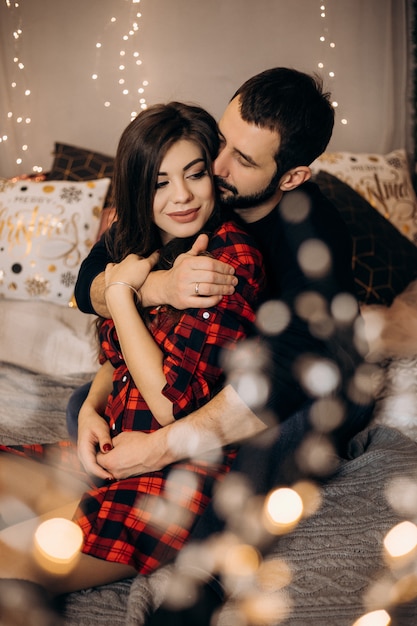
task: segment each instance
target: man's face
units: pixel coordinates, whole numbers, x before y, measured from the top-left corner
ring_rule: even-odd
[[[253,222],[268,214],[277,204],[282,195],[279,185],[280,178],[278,174],[274,157],[279,148],[280,138],[276,132],[245,122],[240,115],[239,97],[232,100],[227,107],[219,123],[220,136],[222,141],[219,154],[214,163],[214,172],[221,202],[223,206],[233,209],[247,222]]]

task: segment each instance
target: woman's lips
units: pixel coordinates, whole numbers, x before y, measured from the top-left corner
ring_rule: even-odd
[[[169,217],[175,221],[181,223],[189,223],[195,220],[197,215],[199,211],[199,207],[197,208],[189,209],[184,211],[180,211],[172,213],[169,213]]]

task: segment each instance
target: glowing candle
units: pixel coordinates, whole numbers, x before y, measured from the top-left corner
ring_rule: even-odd
[[[79,556],[83,541],[83,535],[79,526],[70,520],[62,518],[52,518],[40,524],[35,532],[34,541],[34,554],[37,561],[43,568],[51,573],[58,575],[66,575],[76,564]]]

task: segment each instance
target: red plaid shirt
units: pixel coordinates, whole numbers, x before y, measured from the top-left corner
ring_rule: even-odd
[[[189,309],[182,312],[179,318],[174,318],[168,307],[157,307],[151,311],[151,331],[164,356],[163,367],[167,382],[163,390],[164,395],[172,401],[174,418],[181,418],[207,402],[221,379],[220,356],[221,351],[252,332],[257,300],[264,281],[262,257],[246,234],[232,222],[227,222],[218,229],[211,239],[208,250],[212,256],[233,266],[239,281],[235,293],[224,297],[216,307],[201,309]],[[117,434],[124,430],[151,431],[158,427],[128,370],[122,356],[116,330],[112,320],[106,320],[101,329],[101,343],[103,352],[115,368],[113,391],[109,399],[106,415],[113,433]]]

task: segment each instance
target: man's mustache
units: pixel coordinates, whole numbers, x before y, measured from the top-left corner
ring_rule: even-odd
[[[228,183],[222,178],[219,176],[214,176],[214,181],[217,188],[221,187],[223,189],[228,190],[234,194],[234,195],[238,195],[238,190],[233,186]]]

